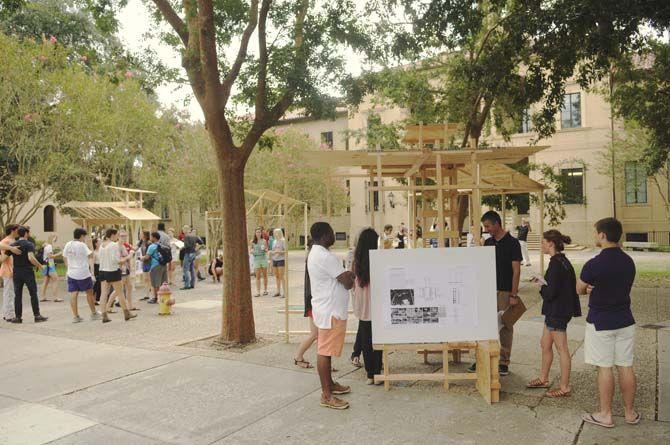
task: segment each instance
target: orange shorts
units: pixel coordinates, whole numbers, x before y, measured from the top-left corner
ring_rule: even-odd
[[[339,357],[343,349],[346,332],[347,320],[340,320],[333,317],[331,319],[331,329],[318,329],[317,346],[317,354],[322,356]]]

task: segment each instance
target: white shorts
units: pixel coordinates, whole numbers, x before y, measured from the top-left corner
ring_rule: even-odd
[[[621,329],[597,331],[592,323],[587,323],[585,328],[584,351],[584,356],[585,362],[599,367],[610,367],[614,366],[629,367],[633,365],[634,353],[635,324]]]

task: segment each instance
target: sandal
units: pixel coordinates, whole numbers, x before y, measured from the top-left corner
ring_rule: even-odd
[[[528,383],[526,387],[529,388],[550,388],[549,381],[544,381],[544,382],[539,378],[535,378]]]
[[[313,368],[313,367],[310,362],[303,360],[298,360],[294,358],[294,365],[295,365],[303,369],[309,369]]]
[[[631,421],[627,420],[625,420],[626,423],[630,425],[636,425],[640,423],[641,419],[641,414],[639,413],[637,413],[635,419]]]
[[[551,390],[546,393],[546,396],[550,398],[554,398],[569,397],[571,394],[571,390],[565,391],[559,388],[556,388]]]
[[[57,298],[53,300],[55,301],[53,302],[63,302],[64,300],[59,298]]]
[[[256,298],[262,296],[259,294],[257,294],[253,296]]]
[[[39,300],[41,302],[46,302],[51,301],[50,299],[46,298]]]
[[[582,416],[582,420],[587,423],[589,423],[606,428],[612,428],[615,426],[614,423],[610,423],[610,424],[602,422],[596,419],[593,415],[594,414],[587,413],[589,414],[583,414]]]
[[[352,357],[350,361],[351,361],[352,365],[358,368],[362,367],[362,365],[360,361],[360,357]]]
[[[267,296],[268,294],[267,290],[266,292],[265,290],[263,293],[263,296]]]

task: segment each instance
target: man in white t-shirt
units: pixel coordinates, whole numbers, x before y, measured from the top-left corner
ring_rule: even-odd
[[[349,291],[354,285],[354,273],[344,269],[341,262],[329,249],[335,243],[335,236],[333,230],[329,224],[324,222],[317,222],[311,228],[310,233],[313,241],[313,245],[308,257],[307,266],[311,284],[313,321],[318,329],[317,344],[317,367],[322,389],[321,406],[337,409],[345,409],[349,407],[349,403],[334,396],[351,392],[350,387],[341,385],[333,381],[331,371],[332,371],[331,356],[339,357],[342,351],[346,332],[346,325],[348,314]]]
[[[74,230],[74,239],[66,244],[62,253],[67,269],[67,284],[70,295],[70,303],[73,316],[73,323],[78,323],[84,320],[78,315],[78,307],[77,300],[79,292],[85,292],[87,297],[87,301],[91,311],[91,320],[100,320],[101,314],[95,310],[95,301],[92,276],[90,269],[90,259],[93,255],[93,251],[85,242],[87,231],[81,227]]]

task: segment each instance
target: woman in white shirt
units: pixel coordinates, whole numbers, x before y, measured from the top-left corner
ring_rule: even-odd
[[[53,294],[55,302],[62,302],[63,299],[58,298],[58,277],[55,264],[55,257],[61,254],[54,252],[54,244],[57,239],[57,235],[53,234],[48,237],[47,241],[43,247],[43,257],[39,260],[47,266],[41,272],[44,277],[43,293],[43,297],[40,301],[44,302],[49,301],[47,297],[48,288],[50,283],[53,283]]]
[[[109,293],[109,286],[117,294],[123,310],[125,320],[127,321],[136,317],[136,314],[131,314],[127,306],[122,287],[122,281],[121,264],[128,261],[133,257],[129,255],[122,258],[118,242],[119,237],[117,229],[111,228],[106,230],[105,236],[100,248],[100,267],[99,278],[101,282],[101,293],[102,322],[105,323],[112,321],[108,318],[107,311],[107,301]]]
[[[168,284],[171,285],[173,284],[173,279],[177,264],[179,260],[179,248],[178,244],[179,240],[175,238],[174,233],[174,229],[170,228],[167,232],[169,237],[169,241],[172,259],[168,266]]]
[[[278,228],[273,231],[274,242],[271,253],[273,267],[277,290],[274,297],[282,297],[281,291],[284,280],[286,245],[286,241],[282,229]]]

